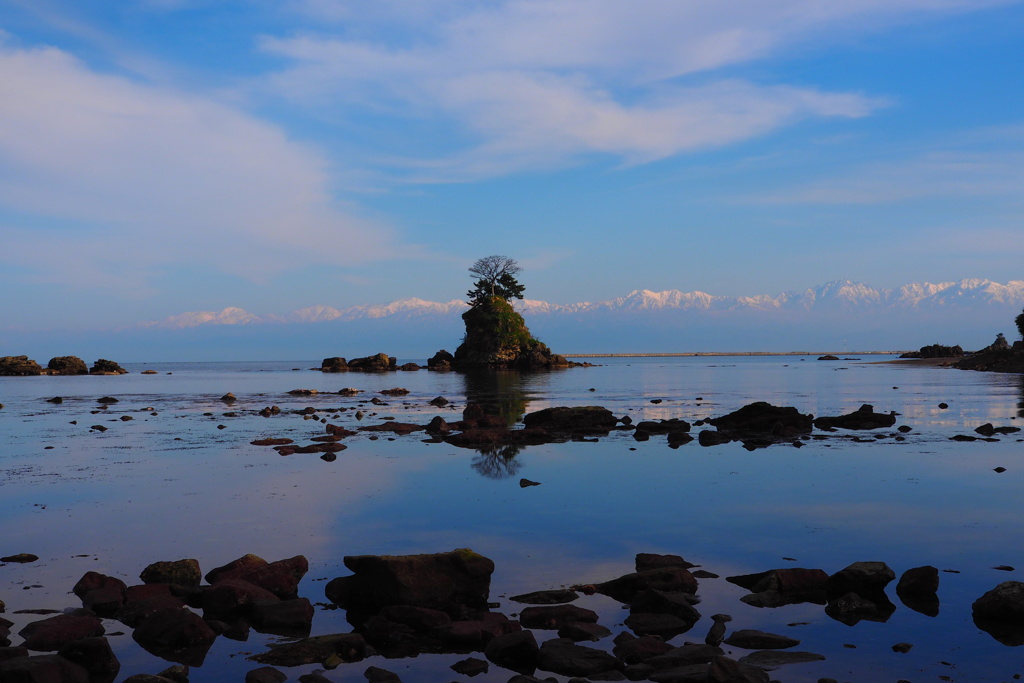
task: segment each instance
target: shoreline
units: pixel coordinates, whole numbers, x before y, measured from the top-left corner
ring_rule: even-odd
[[[628,358],[651,357],[748,357],[771,356],[812,356],[835,355],[839,356],[862,355],[899,355],[907,351],[826,351],[818,352],[804,351],[770,352],[749,351],[741,352],[708,352],[662,352],[640,353],[574,353],[560,354],[567,358]]]

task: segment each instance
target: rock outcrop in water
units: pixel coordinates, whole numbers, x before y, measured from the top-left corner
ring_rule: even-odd
[[[1012,346],[999,348],[994,345],[966,357],[955,363],[954,367],[961,369],[1015,373],[1024,373],[1024,341],[1017,341]]]
[[[533,338],[521,315],[515,311],[509,302],[497,295],[482,300],[461,315],[466,325],[466,335],[454,355],[454,366],[459,369],[478,367],[507,368],[529,370],[557,367],[567,367],[572,364],[562,356],[555,354],[544,344]]]
[[[53,375],[84,375],[90,373],[86,364],[81,358],[76,356],[52,357],[47,366],[47,373]]]
[[[41,366],[35,361],[30,359],[26,356],[12,356],[0,357],[0,376],[29,376],[42,374],[43,370]]]

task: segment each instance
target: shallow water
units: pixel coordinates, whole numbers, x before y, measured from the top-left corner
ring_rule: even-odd
[[[564,585],[603,581],[631,571],[636,552],[675,553],[724,578],[700,580],[702,621],[672,642],[703,641],[713,613],[731,614],[731,629],[755,628],[800,638],[798,649],[821,653],[826,661],[782,667],[772,677],[794,683],[827,676],[846,681],[927,680],[1001,681],[1024,672],[1024,651],[1001,644],[973,624],[970,606],[982,593],[1022,573],[994,570],[998,564],[1024,568],[1021,436],[965,443],[948,440],[987,422],[1006,427],[1024,422],[1022,377],[877,362],[876,357],[836,362],[787,357],[601,359],[598,367],[528,375],[411,372],[327,375],[307,370],[318,362],[135,365],[122,377],[0,378],[0,556],[28,551],[42,558],[33,564],[0,566],[0,594],[15,632],[38,616],[12,614],[15,610],[79,606],[69,589],[89,569],[117,576],[131,585],[150,562],[194,557],[205,571],[250,552],[272,561],[303,553],[311,563],[299,594],[322,603],[324,580],[350,573],[341,565],[344,555],[434,552],[467,546],[496,561],[491,594],[507,615],[518,610],[505,596]],[[914,428],[902,442],[892,437],[857,444],[842,430],[798,449],[786,444],[748,452],[738,442],[704,449],[695,442],[670,450],[663,436],[637,443],[628,432],[615,432],[595,443],[550,444],[490,455],[423,440],[423,432],[392,438],[349,437],[334,463],[309,454],[284,457],[248,442],[268,435],[304,440],[323,433],[323,424],[292,413],[309,405],[318,409],[362,407],[365,425],[387,417],[423,424],[436,414],[457,420],[467,401],[483,403],[511,419],[552,405],[600,405],[637,420],[677,417],[692,421],[725,414],[758,399],[822,416],[846,413],[867,402]],[[813,604],[759,610],[738,601],[746,593],[723,577],[788,566],[819,567],[831,573],[859,560],[883,560],[897,572],[927,564],[954,571],[940,574],[941,614],[932,619],[904,607],[888,589],[897,610],[887,622],[844,626]],[[246,643],[219,638],[190,681],[240,680],[257,665],[244,659],[280,638],[253,633]],[[447,667],[465,655],[431,655],[401,660],[368,659],[327,673],[333,680],[359,679],[370,664],[398,672],[406,683],[461,679]],[[117,680],[169,666],[136,646],[127,628],[108,620],[107,630],[123,667]],[[611,599],[593,595],[575,603],[599,611],[602,623],[618,634],[626,612]],[[341,610],[317,610],[313,634],[350,631]],[[360,396],[290,396],[292,388],[336,392],[343,387],[362,389]],[[396,385],[411,392],[376,407],[368,399]],[[506,681],[512,673],[493,666],[473,681]],[[351,409],[330,417],[330,422],[350,427],[359,423]],[[283,414],[263,419],[255,411],[274,404]],[[901,641],[915,644],[908,654],[895,654],[889,647]],[[453,401],[446,409],[428,405],[439,394]],[[120,399],[103,411],[95,400],[103,395]],[[231,407],[218,400],[229,390],[239,398]],[[287,669],[291,679],[318,666]],[[520,476],[542,484],[520,489]],[[591,645],[611,649],[609,638]]]

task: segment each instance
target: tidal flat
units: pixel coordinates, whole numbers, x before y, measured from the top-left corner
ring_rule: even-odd
[[[43,617],[24,610],[63,610],[82,606],[70,589],[90,570],[139,584],[139,574],[153,562],[195,558],[204,572],[251,553],[271,561],[303,555],[310,564],[297,592],[315,605],[311,635],[352,632],[344,610],[329,605],[323,590],[332,578],[348,575],[344,556],[432,553],[467,547],[495,562],[489,595],[493,610],[515,618],[523,606],[507,599],[519,593],[605,582],[633,571],[637,553],[676,554],[714,577],[699,578],[700,620],[669,643],[703,642],[716,614],[731,615],[727,630],[756,629],[797,639],[796,649],[824,656],[823,660],[785,665],[770,673],[778,681],[1007,681],[1024,674],[1021,650],[999,641],[973,623],[971,604],[986,592],[1024,573],[1024,437],[1014,432],[981,439],[975,428],[1024,426],[1023,377],[884,362],[874,355],[825,363],[810,357],[593,358],[596,366],[538,373],[319,373],[319,361],[124,364],[129,376],[0,377],[0,557],[31,552],[38,561],[0,564],[0,594],[14,647],[24,626]],[[423,424],[438,416],[453,422],[471,402],[517,426],[524,414],[555,406],[601,406],[632,420],[708,420],[762,400],[818,416],[848,414],[864,404],[898,415],[893,429],[822,432],[748,451],[739,441],[703,448],[696,440],[671,449],[664,434],[639,442],[628,428],[584,440],[479,451],[428,440],[425,433],[360,432],[358,427],[392,421]],[[820,568],[830,575],[858,561],[885,562],[899,576],[907,569],[930,564],[940,570],[938,615],[930,616],[906,607],[888,586],[895,611],[883,621],[863,619],[849,626],[813,603],[758,608],[740,601],[748,592],[725,578],[787,567]],[[247,658],[289,638],[250,631],[244,641],[220,636],[187,678],[191,681],[239,681],[260,665]],[[401,658],[369,657],[323,673],[329,681],[360,680],[369,665],[393,671],[406,683],[471,679],[448,668],[467,654],[437,653]],[[140,648],[125,625],[108,618],[103,625],[121,667],[115,680],[159,672],[173,664]],[[325,422],[356,431],[330,459],[308,452],[284,456],[251,441],[282,437],[303,445],[325,435]],[[612,635],[584,645],[610,651],[629,614],[617,600],[594,593],[572,603],[594,611]],[[473,681],[508,681],[515,673],[493,664]],[[283,669],[290,681],[324,667],[311,664]],[[726,644],[726,656],[739,659],[750,652]],[[555,630],[536,629],[538,643],[556,637]],[[409,391],[400,397],[380,393],[398,386]],[[281,411],[266,418],[259,412],[273,405]],[[570,678],[538,669],[536,677]]]

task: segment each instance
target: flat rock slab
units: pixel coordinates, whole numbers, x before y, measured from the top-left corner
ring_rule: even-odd
[[[520,603],[535,605],[550,605],[568,603],[573,601],[579,598],[579,594],[573,590],[563,589],[537,591],[510,597],[509,600]]]
[[[756,650],[771,649],[785,649],[799,645],[800,641],[786,636],[778,635],[755,630],[744,629],[735,631],[723,642],[728,645],[744,649]]]
[[[826,660],[825,656],[815,653],[800,651],[781,651],[764,650],[754,652],[741,658],[739,662],[770,671],[786,665]]]

